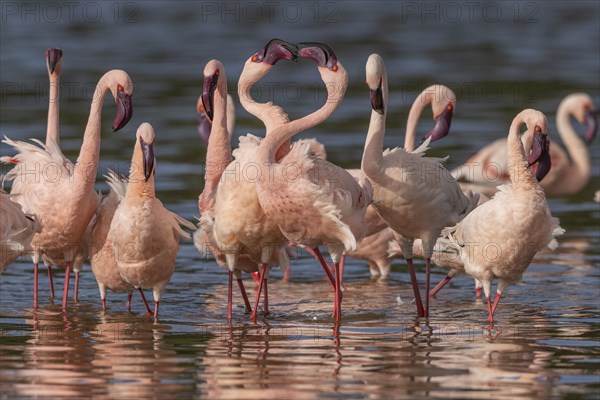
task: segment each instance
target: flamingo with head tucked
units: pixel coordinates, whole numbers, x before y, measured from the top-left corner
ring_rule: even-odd
[[[133,85],[128,75],[122,70],[112,70],[103,75],[96,86],[79,156],[75,164],[71,163],[62,153],[55,140],[46,145],[34,139],[36,145],[24,142],[15,142],[5,137],[4,142],[14,148],[19,154],[1,160],[5,162],[16,162],[16,166],[5,176],[13,181],[11,193],[18,193],[15,199],[23,208],[24,212],[36,215],[42,229],[34,235],[31,244],[33,251],[34,273],[34,306],[37,306],[37,273],[39,260],[43,257],[53,260],[64,259],[66,264],[65,281],[62,306],[66,310],[67,304],[70,269],[84,244],[86,231],[99,203],[99,196],[94,190],[95,179],[98,166],[100,148],[101,114],[105,97],[111,93],[116,101],[118,112],[113,124],[113,130],[121,129],[129,120],[132,114],[131,97]]]
[[[548,174],[540,184],[547,196],[560,196],[574,194],[582,190],[589,180],[591,167],[589,152],[587,147],[593,140],[598,130],[597,112],[591,97],[584,93],[573,93],[564,98],[558,107],[556,115],[557,130],[568,152],[556,144],[550,145],[550,156],[553,163]],[[496,186],[509,182],[509,176],[506,138],[501,138],[485,147],[468,159],[466,163],[453,170],[452,175],[466,187],[472,187],[489,195],[496,192]],[[571,116],[585,126],[585,143],[579,138],[570,121]],[[525,147],[531,140],[531,135],[523,135],[522,140]]]
[[[382,58],[376,54],[369,56],[366,68],[368,86],[371,90],[374,123],[370,124],[363,155],[361,170],[373,185],[373,205],[379,214],[393,230],[408,264],[419,316],[428,316],[429,299],[427,295],[423,308],[412,261],[413,240],[417,238],[422,239],[426,260],[426,289],[429,293],[429,268],[435,242],[443,228],[455,224],[477,205],[477,196],[468,199],[443,166],[440,159],[425,157],[423,153],[432,138],[428,138],[421,147],[412,152],[399,148],[383,152],[383,142],[387,101],[387,76]],[[431,136],[445,135],[449,126],[448,114],[455,108],[452,102],[432,102],[436,123]]]
[[[345,69],[328,46],[317,42],[300,44],[299,56],[311,59],[316,62],[323,81],[326,85],[328,96],[324,106],[318,110],[304,117],[279,126],[272,131],[260,144],[256,161],[259,165],[268,167],[268,173],[262,173],[256,185],[259,200],[265,214],[275,222],[289,241],[312,248],[322,245],[327,247],[335,266],[335,297],[334,316],[338,321],[341,317],[341,291],[342,277],[339,264],[340,258],[345,252],[355,249],[357,239],[361,239],[367,231],[363,216],[370,201],[370,188],[367,183],[363,187],[346,171],[324,160],[313,157],[309,154],[307,146],[294,144],[288,154],[277,161],[277,153],[281,146],[290,141],[295,134],[320,124],[336,110],[344,96],[348,80]],[[323,172],[333,170],[337,173],[331,178]],[[292,170],[296,172],[292,179],[286,173]]]
[[[493,315],[504,290],[508,285],[518,282],[534,256],[538,251],[547,246],[554,248],[558,244],[554,238],[564,232],[557,219],[551,216],[544,192],[530,168],[531,160],[527,160],[520,136],[520,127],[525,124],[529,132],[533,132],[533,153],[536,159],[542,158],[547,151],[546,139],[547,123],[545,116],[539,111],[527,109],[517,115],[511,124],[507,139],[507,150],[511,184],[502,186],[493,198],[475,209],[461,221],[452,227],[444,230],[443,235],[449,239],[454,249],[459,253],[466,272],[481,283],[487,300],[489,322],[493,322]],[[499,279],[496,296],[492,305],[490,294],[492,279]]]

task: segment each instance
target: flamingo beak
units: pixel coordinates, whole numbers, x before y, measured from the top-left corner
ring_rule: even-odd
[[[265,47],[251,57],[253,62],[265,62],[271,65],[275,65],[278,61],[283,59],[286,60],[297,61],[298,57],[298,46],[294,44],[278,38],[270,40]]]
[[[338,70],[337,61],[337,57],[331,48],[325,44],[320,42],[304,42],[299,44],[300,48],[297,54],[301,57],[310,59],[317,63],[318,67],[325,67],[334,72]]]
[[[117,107],[117,115],[113,123],[113,132],[117,131],[124,127],[129,121],[132,116],[132,108],[131,95],[126,94],[123,87],[120,85],[118,85],[117,92],[117,97],[115,100]]]
[[[370,92],[371,105],[373,110],[378,113],[382,115],[384,114],[385,110],[382,87],[382,82],[381,79],[377,89],[371,89]]]
[[[435,119],[435,123],[433,128],[425,135],[425,138],[431,138],[431,143],[444,137],[449,133],[451,123],[453,114],[453,108],[454,108],[452,104],[448,104],[442,113]]]
[[[145,180],[147,182],[153,172],[155,160],[154,151],[154,143],[146,143],[140,137],[140,143],[142,151],[143,157],[143,165]]]
[[[200,137],[203,142],[208,143],[211,132],[212,124],[210,120],[207,117],[204,112],[200,112],[199,114],[198,112],[198,123],[197,130]]]
[[[204,78],[201,100],[202,98],[202,104],[204,108],[204,112],[207,118],[212,122],[214,115],[214,94],[218,80],[219,72],[218,70],[212,75]]]
[[[57,48],[49,48],[46,52],[47,61],[50,72],[50,73],[54,73],[56,66],[60,60],[62,58],[63,54],[62,50]]]
[[[536,127],[534,131],[532,150],[527,160],[530,167],[536,164],[535,171],[536,178],[540,183],[551,169],[551,160],[549,148],[550,148],[550,143],[546,133],[543,133],[539,127]]]
[[[585,138],[587,143],[590,144],[596,136],[598,128],[598,116],[594,112],[590,110],[586,110],[585,115],[585,128],[586,126]]]

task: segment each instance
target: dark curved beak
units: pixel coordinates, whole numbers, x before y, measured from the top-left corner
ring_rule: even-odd
[[[145,180],[147,182],[153,172],[155,159],[154,152],[154,143],[145,143],[140,137],[140,143],[142,151],[143,157],[143,165]]]
[[[117,114],[115,119],[113,123],[113,132],[117,131],[124,127],[128,123],[132,116],[132,107],[131,96],[125,93],[124,90],[118,90],[117,93],[116,103],[117,107]]]
[[[298,46],[284,40],[275,38],[268,42],[266,46],[258,52],[254,54],[253,61],[258,62],[265,62],[271,65],[275,65],[280,60],[286,60],[297,61],[298,57]]]
[[[217,70],[217,72],[211,76],[204,77],[204,79],[201,98],[205,113],[209,120],[212,121],[214,116],[214,94],[218,82],[218,78],[219,74]]]
[[[532,150],[527,160],[530,167],[536,164],[535,171],[536,179],[540,182],[547,175],[551,168],[550,146],[550,142],[546,134],[541,131],[536,129],[534,132]]]
[[[586,130],[585,133],[585,137],[587,144],[590,144],[596,136],[598,128],[598,118],[597,114],[590,110],[586,110],[585,115],[585,126]]]
[[[385,107],[384,103],[382,87],[382,81],[381,79],[377,89],[370,89],[370,96],[372,109],[378,113],[383,115],[385,111]]]
[[[435,122],[434,126],[425,136],[425,138],[431,138],[430,143],[443,138],[448,135],[450,128],[453,115],[453,108],[454,108],[452,104],[448,104],[444,110],[437,118]]]
[[[49,69],[51,73],[53,73],[56,67],[56,66],[60,60],[62,58],[63,54],[62,50],[57,48],[49,48],[46,52],[46,56]]]
[[[299,44],[299,48],[298,55],[303,58],[307,58],[312,60],[317,63],[318,66],[327,68],[333,71],[337,71],[337,57],[331,48],[322,42],[303,42]]]
[[[198,123],[197,130],[200,137],[203,142],[208,143],[211,132],[212,124],[203,111],[202,113],[198,113]]]

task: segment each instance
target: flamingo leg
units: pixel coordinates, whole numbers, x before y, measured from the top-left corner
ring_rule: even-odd
[[[228,321],[231,321],[232,317],[232,291],[233,272],[229,270],[228,290],[228,298],[227,313],[227,317]]]
[[[477,287],[476,290],[476,299],[481,299],[482,297],[482,290],[484,290],[480,287]]]
[[[78,301],[78,297],[79,279],[79,271],[75,271],[75,280],[74,295],[73,299],[76,304]]]
[[[38,305],[38,263],[34,263],[34,298],[33,300],[34,304],[34,308],[37,309]]]
[[[335,268],[335,275],[336,273],[335,280],[336,283],[335,288],[335,299],[334,310],[336,322],[341,320],[341,300],[342,302],[341,293],[341,287],[342,281],[341,283],[342,278],[340,264],[339,262],[334,264]]]
[[[488,322],[492,323],[493,321],[493,310],[490,296],[487,296],[488,314]]]
[[[66,311],[68,299],[69,283],[70,276],[71,262],[67,262],[66,265],[63,294],[62,309]]]
[[[451,277],[449,273],[445,278],[441,281],[429,292],[429,296],[431,297],[435,297],[436,294],[452,279],[452,275]]]
[[[131,311],[131,303],[133,292],[129,292],[131,293],[128,293],[127,307],[128,311]],[[104,298],[103,301],[103,309],[105,309],[105,304],[104,306],[105,300]]]
[[[51,294],[51,299],[54,299],[55,294],[54,291],[53,279],[52,272],[52,267],[49,265],[47,269],[48,275],[49,283]]]
[[[343,292],[345,291],[345,287],[343,284],[343,278],[345,263],[345,255],[342,255],[340,259],[340,276],[342,277],[342,281],[340,283],[341,295],[343,299]]]
[[[335,280],[330,270],[330,267],[328,263],[324,260],[323,256],[317,246],[311,251],[309,250],[318,260],[319,261],[334,289],[335,289]]]
[[[425,310],[424,317],[429,317],[429,298],[428,294],[430,290],[430,258],[426,258],[426,287],[425,306]]]
[[[252,309],[249,302],[248,296],[247,296],[243,282],[241,278],[238,278],[237,280],[238,286],[243,298],[246,309],[246,312],[250,312],[253,310]]]
[[[418,317],[424,317],[424,310],[419,290],[415,271],[412,258],[406,259],[413,288],[418,313]]]
[[[159,303],[159,301],[155,301],[154,315],[155,323],[158,319]]]
[[[285,270],[283,278],[283,282],[289,282],[291,273],[290,272],[291,268],[288,266],[289,267]]]
[[[257,270],[256,272],[252,272],[251,275],[252,278],[257,285],[259,285],[260,281],[260,274]]]
[[[265,316],[270,314],[269,308],[268,295],[268,278],[265,278],[264,281],[264,314]]]
[[[492,314],[495,313],[497,307],[501,297],[502,297],[501,293],[499,292],[497,292],[495,297],[494,302],[492,306]]]
[[[261,267],[261,277],[255,301],[255,305],[253,310],[251,314],[251,320],[255,321],[261,294],[263,287],[265,273],[267,269],[267,266],[264,262]]]
[[[137,289],[138,290],[144,303],[147,310],[147,314],[148,316],[152,315],[152,311],[147,301],[143,291],[141,287]]]
[[[102,301],[102,309],[105,310],[106,310],[106,298],[103,298]],[[128,306],[129,311],[130,309],[130,303],[131,295],[129,295]]]

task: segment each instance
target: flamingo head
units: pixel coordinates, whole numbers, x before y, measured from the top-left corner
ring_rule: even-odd
[[[136,137],[137,141],[140,145],[142,154],[142,162],[145,181],[147,182],[154,173],[155,158],[154,153],[154,149],[155,135],[153,127],[148,123],[142,123],[139,127],[136,133]]]
[[[284,40],[275,38],[268,42],[266,46],[251,57],[250,60],[255,63],[266,63],[271,66],[275,65],[278,61],[283,59],[288,60],[297,61],[298,55],[298,46]]]
[[[434,122],[435,120],[434,127],[424,136],[427,138],[431,138],[431,143],[446,136],[449,132],[454,110],[456,103],[456,97],[453,91],[449,88],[443,85],[434,85],[424,90],[425,96],[424,101],[430,102],[432,107]]]
[[[125,126],[131,118],[132,114],[132,103],[131,98],[133,91],[133,84],[129,76],[126,72],[119,70],[113,70],[105,75],[109,78],[108,86],[109,86],[117,106],[117,114],[113,124],[113,131],[117,131]]]
[[[202,96],[200,96],[197,103],[198,121],[197,131],[202,141],[208,143],[211,131],[212,126],[212,122],[208,118],[205,113],[205,111],[202,100]]]
[[[547,174],[551,168],[550,145],[550,141],[547,135],[538,124],[534,127],[532,149],[527,161],[530,167],[535,166],[534,170],[536,178],[540,183]]]
[[[50,75],[56,71],[57,74],[59,74],[61,70],[61,66],[62,62],[61,61],[63,54],[62,50],[58,48],[50,48],[46,50],[45,54],[47,62],[47,67]]]
[[[325,44],[320,42],[304,42],[299,44],[298,55],[303,58],[309,58],[317,64],[322,79],[326,86],[328,93],[328,101],[334,101],[339,102],[343,97],[347,88],[348,79],[346,71],[338,60],[335,54],[331,48]]]
[[[564,98],[558,108],[557,115],[561,113],[566,113],[573,116],[579,123],[585,126],[585,139],[587,144],[590,144],[596,136],[598,128],[598,115],[592,99],[588,94],[579,92],[580,93],[572,93]]]
[[[382,58],[377,54],[371,54],[368,59],[366,65],[366,82],[369,89],[372,109],[376,112],[383,115],[385,112],[385,103],[383,91],[383,77],[385,69]]]

